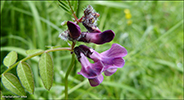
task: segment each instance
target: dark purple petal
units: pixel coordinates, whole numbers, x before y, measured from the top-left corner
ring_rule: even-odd
[[[103,65],[100,61],[96,62],[93,64],[91,64],[83,53],[81,53],[80,56],[81,56],[80,59],[79,59],[82,66],[82,68],[80,72],[77,73],[81,75],[82,75],[87,78],[94,78],[101,74],[103,70],[104,66]]]
[[[87,23],[82,22],[82,23],[85,27],[90,33],[100,33],[102,32],[98,29],[99,28],[94,25],[90,25],[92,26],[85,24]]]
[[[72,39],[76,39],[80,36],[81,32],[81,31],[80,27],[76,24],[74,22],[68,21],[67,24],[68,28],[70,32],[69,31],[70,36]]]
[[[103,80],[103,75],[99,75],[98,77],[92,79],[88,79],[90,83],[91,86],[94,87],[99,85]]]
[[[127,50],[125,48],[118,44],[113,44],[111,48],[108,50],[101,53],[101,55],[109,57],[123,57],[127,55]]]
[[[91,50],[92,49],[84,45],[80,45],[79,47],[81,51],[84,55],[88,57],[92,54]]]
[[[90,42],[92,42],[98,44],[103,44],[107,42],[109,42],[113,40],[115,34],[114,33],[112,30],[107,30],[103,32],[102,33],[93,35],[93,33],[89,34],[88,33],[86,37],[89,38],[90,38]]]
[[[110,68],[106,70],[105,69],[104,74],[107,76],[109,76],[113,74],[117,71],[117,68]]]
[[[83,33],[82,32],[81,37],[78,41],[81,41],[89,43],[90,42],[97,44],[104,44],[104,43],[112,41],[115,35],[113,31],[111,30],[107,30],[101,33]]]
[[[80,57],[81,49],[79,47],[75,47],[74,49],[74,53],[75,53],[78,59],[79,62],[81,57],[81,55]]]

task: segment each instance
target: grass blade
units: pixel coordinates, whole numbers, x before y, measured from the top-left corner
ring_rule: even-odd
[[[34,4],[33,3],[33,2],[28,1],[28,3],[31,9],[35,23],[37,30],[39,41],[39,42],[38,44],[39,48],[44,49],[44,35],[42,29],[42,24],[41,24],[38,12]],[[34,38],[35,38],[35,37],[34,36]]]

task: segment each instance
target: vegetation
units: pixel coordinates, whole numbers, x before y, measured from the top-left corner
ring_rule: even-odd
[[[83,99],[183,99],[183,43],[183,1],[104,1],[78,1],[78,9],[74,8],[76,15],[78,18],[82,17],[84,9],[90,4],[101,15],[98,19],[98,26],[101,31],[110,29],[114,31],[115,37],[112,42],[101,45],[97,45],[92,43],[77,43],[76,45],[84,44],[93,48],[100,53],[110,48],[113,43],[118,43],[127,49],[128,55],[124,57],[126,62],[123,68],[119,68],[116,73],[108,77],[104,75],[104,80],[99,86],[95,87],[90,86],[87,79],[76,73],[80,71],[81,67],[80,63],[76,59],[75,64],[68,79],[68,98]],[[3,59],[12,50],[18,53],[18,61],[26,57],[27,56],[26,51],[32,49],[46,50],[50,48],[63,47],[69,47],[68,43],[58,37],[60,33],[66,30],[67,26],[62,26],[61,23],[65,21],[73,21],[73,16],[60,6],[58,1],[11,1],[1,1],[1,74],[9,68],[3,65]],[[71,55],[70,51],[57,51],[49,53],[53,59],[54,69],[53,81],[52,86],[49,91],[43,85],[38,68],[38,63],[41,56],[37,56],[26,61],[29,64],[33,74],[35,87],[33,95],[26,91],[26,95],[28,99],[63,99],[64,97],[65,82],[64,78],[71,61]],[[14,94],[5,88],[1,81],[1,98],[4,99],[3,96],[16,96]],[[16,67],[8,72],[17,76]],[[79,25],[82,31],[87,31],[81,23]],[[77,1],[72,1],[71,4],[77,4]]]

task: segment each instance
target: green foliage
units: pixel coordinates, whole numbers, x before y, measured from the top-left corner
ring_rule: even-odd
[[[27,50],[26,53],[28,55],[32,55],[39,52],[44,51],[40,49],[33,49],[31,50]]]
[[[20,96],[25,96],[25,92],[24,89],[16,76],[10,73],[7,73],[3,75],[2,80],[3,85],[9,90],[16,94]]]
[[[17,53],[14,51],[12,51],[4,58],[3,63],[5,66],[9,67],[16,62],[17,58]]]
[[[124,58],[126,62],[124,67],[118,69],[116,73],[108,77],[104,76],[104,81],[98,87],[90,87],[88,80],[77,74],[80,71],[81,67],[80,63],[76,62],[76,69],[72,70],[73,74],[69,74],[68,87],[69,98],[74,99],[155,99],[183,99],[183,29],[183,5],[183,1],[106,1],[74,1],[70,1],[72,7],[77,14],[79,18],[83,15],[83,11],[90,3],[96,11],[100,14],[97,25],[101,31],[109,29],[113,30],[115,34],[115,38],[112,42],[105,44],[99,46],[91,43],[85,45],[92,47],[98,52],[102,52],[110,48],[112,43],[116,43],[120,44],[126,48],[129,54]],[[72,21],[71,9],[69,9],[68,1],[62,0],[61,3],[58,1],[34,1],[30,2],[22,1],[2,1],[1,12],[1,62],[3,62],[1,65],[1,74],[7,69],[6,65],[4,66],[3,58],[5,58],[9,51],[13,51],[17,52],[19,56],[16,60],[20,60],[35,53],[39,53],[38,49],[45,50],[47,46],[51,48],[59,45],[61,47],[69,47],[68,43],[58,38],[59,33],[66,30],[67,26],[61,26],[61,22],[69,20]],[[35,85],[34,94],[26,94],[29,99],[64,99],[64,79],[71,57],[71,53],[67,51],[56,51],[49,54],[54,58],[53,62],[46,52],[44,58],[34,57],[27,61],[30,65],[33,75]],[[5,87],[2,86],[1,90],[2,96],[14,95],[6,89],[8,89],[17,94],[18,87],[12,90],[12,85],[4,79],[13,76],[7,73],[2,76],[2,82]],[[43,85],[42,82],[43,78],[47,78],[46,73],[52,73],[52,79],[48,80],[50,85]],[[39,60],[47,59],[50,58],[49,64],[42,62],[44,66],[42,70],[38,69],[38,63],[40,64]],[[127,19],[126,19],[124,11],[125,9],[130,9],[131,19]],[[12,83],[20,83],[16,77],[14,72]],[[52,63],[55,68],[49,67],[51,70],[47,71],[45,66],[47,66]],[[82,31],[87,31],[82,25],[81,22],[79,25]],[[44,76],[38,71],[44,71],[45,69]],[[7,63],[10,67],[15,61],[12,63]],[[45,88],[50,89],[49,93]],[[85,43],[77,43],[77,45],[83,44]],[[128,24],[129,20],[133,22]],[[67,13],[68,10],[71,13]],[[13,72],[15,68],[11,70]],[[5,84],[10,86],[5,86]],[[40,73],[41,79],[39,76]]]
[[[20,62],[17,67],[17,73],[20,80],[22,84],[27,90],[29,92],[33,94],[34,92],[34,81],[32,72],[30,67],[27,63],[23,62]]]
[[[51,87],[53,82],[53,72],[54,74],[53,69],[53,62],[51,56],[47,53],[46,53],[42,54],[42,55],[39,62],[39,69],[40,75],[42,79],[44,85],[47,90],[50,90]]]
[[[67,5],[67,1],[63,0],[58,0],[59,2],[59,6],[68,13],[70,13],[71,14],[69,6]]]

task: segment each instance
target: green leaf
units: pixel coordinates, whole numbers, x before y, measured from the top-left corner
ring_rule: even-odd
[[[16,62],[17,58],[17,53],[14,51],[12,51],[4,58],[3,63],[5,66],[9,67]]]
[[[23,87],[22,86],[20,82],[16,76],[10,73],[5,73],[7,74],[4,74],[2,78],[2,82],[4,86],[5,87],[9,90],[16,94],[20,96],[25,96],[25,92]]]
[[[4,47],[1,47],[1,51],[9,51],[13,50],[17,52],[17,53],[26,57],[27,57],[26,50],[21,48],[15,47],[8,46]],[[39,57],[37,56],[34,57],[30,59],[36,62],[40,61],[39,60]]]
[[[28,50],[27,49],[26,54],[30,55],[43,51],[42,49],[31,49],[33,50]]]
[[[50,90],[51,86],[52,86],[53,78],[53,62],[51,56],[47,53],[43,53],[41,56],[39,63],[39,70],[41,78],[46,89]]]
[[[71,2],[72,7],[74,11],[76,11],[78,10],[78,0],[73,0],[68,2]],[[77,13],[78,12],[76,12],[76,13]]]
[[[29,92],[33,94],[34,92],[34,81],[32,72],[30,66],[25,62],[20,62],[17,68],[17,70],[18,76],[22,84],[27,90]]]
[[[59,2],[59,6],[68,13],[71,14],[69,6],[66,4],[67,2],[62,0],[58,0]]]

